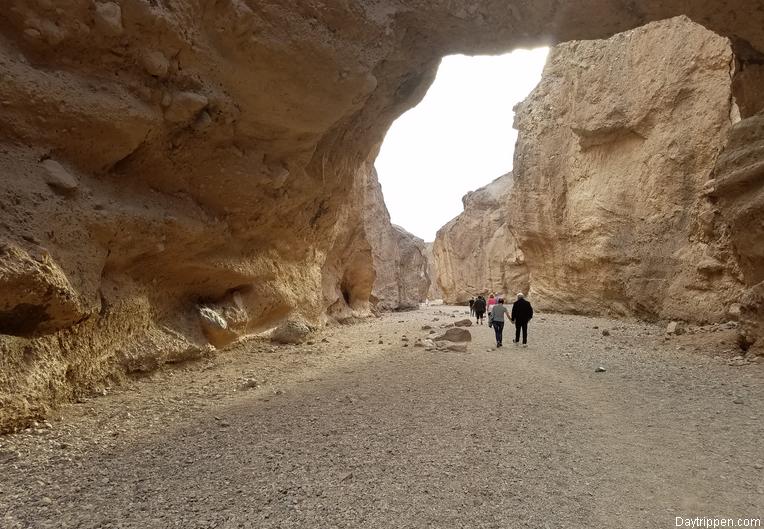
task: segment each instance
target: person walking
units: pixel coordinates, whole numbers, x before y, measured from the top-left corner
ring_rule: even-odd
[[[470,311],[470,315],[471,317],[474,316],[475,312],[474,308],[475,302],[475,298],[473,297],[474,298],[470,298],[469,303]]]
[[[474,308],[476,320],[476,324],[482,325],[483,320],[486,309],[486,301],[482,296],[478,296],[474,304]]]
[[[496,298],[494,294],[490,294],[487,301],[487,308],[489,312],[491,311],[493,307],[496,303]]]
[[[523,293],[518,293],[517,298],[513,305],[510,317],[511,321],[514,322],[516,330],[513,343],[518,344],[522,332],[522,343],[523,347],[527,347],[527,340],[528,324],[533,316],[533,309],[530,303],[525,298]]]
[[[504,314],[509,315],[509,311],[504,304],[504,298],[499,298],[497,302],[493,307],[491,311],[491,323],[495,333],[497,348],[502,347],[503,331],[505,321]]]

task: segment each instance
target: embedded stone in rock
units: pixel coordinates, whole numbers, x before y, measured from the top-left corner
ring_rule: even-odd
[[[41,162],[41,165],[46,169],[45,180],[47,184],[57,190],[65,192],[71,192],[77,189],[79,184],[77,178],[73,175],[57,161],[51,159],[47,159]]]
[[[95,26],[98,31],[107,36],[115,37],[121,35],[124,30],[122,22],[122,14],[120,6],[113,2],[105,2],[103,3],[96,3],[95,8]]]
[[[458,327],[468,327],[472,326],[473,323],[471,319],[464,319],[457,321],[452,324]]]
[[[196,116],[201,110],[207,106],[208,100],[206,96],[192,92],[179,92],[173,95],[168,107],[165,111],[164,115],[166,120],[175,123],[187,122]]]
[[[162,78],[167,75],[169,67],[169,61],[163,52],[155,50],[144,52],[143,59],[143,65],[145,69],[150,75]]]
[[[470,342],[472,339],[470,331],[467,330],[467,329],[455,327],[449,329],[443,334],[435,338],[436,341],[465,342]]]
[[[292,320],[286,320],[279,325],[274,331],[271,337],[271,340],[278,343],[287,344],[299,344],[304,342],[310,333],[310,328],[305,324],[301,322]]]
[[[225,318],[212,308],[206,307],[199,307],[199,317],[203,332],[211,344],[217,348],[223,347],[235,341],[238,337],[237,333],[230,329],[228,324]]]

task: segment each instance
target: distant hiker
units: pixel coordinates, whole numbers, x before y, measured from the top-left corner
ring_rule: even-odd
[[[482,296],[478,296],[474,303],[473,307],[475,312],[476,322],[478,324],[482,324],[484,316],[486,309],[486,301]]]
[[[505,321],[504,316],[505,314],[509,315],[509,311],[504,304],[504,298],[498,298],[498,302],[493,307],[491,311],[491,324],[494,330],[496,338],[497,347],[502,347],[503,331]]]
[[[488,299],[487,302],[487,306],[489,313],[492,309],[492,308],[496,303],[496,299],[494,295],[495,294],[490,294]]]
[[[514,322],[516,329],[515,340],[514,338],[513,343],[518,344],[520,341],[521,330],[522,332],[522,340],[523,347],[527,347],[527,334],[528,322],[533,318],[533,310],[531,304],[525,299],[523,293],[517,293],[517,299],[513,305],[510,318],[512,322]]]
[[[474,316],[475,314],[474,306],[475,302],[475,300],[474,298],[470,298],[469,302],[470,312],[470,316]]]

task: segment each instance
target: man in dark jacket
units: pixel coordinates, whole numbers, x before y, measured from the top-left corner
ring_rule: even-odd
[[[522,330],[522,340],[523,347],[527,347],[527,332],[528,322],[533,318],[533,310],[531,305],[524,297],[523,293],[517,293],[517,299],[513,305],[510,318],[512,322],[514,322],[516,329],[516,336],[513,342],[517,345],[520,341],[520,335]]]
[[[476,319],[476,324],[482,324],[482,320],[483,320],[486,308],[486,301],[482,296],[478,296],[474,304],[474,308]]]

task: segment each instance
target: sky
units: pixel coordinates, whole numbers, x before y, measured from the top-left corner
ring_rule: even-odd
[[[513,154],[517,133],[513,128],[513,106],[524,99],[539,82],[548,48],[519,50],[501,56],[447,56],[442,61],[435,80],[422,102],[395,121],[387,134],[375,164],[392,221],[428,242],[433,241],[438,229],[463,211],[461,198],[468,192],[483,186],[512,169]]]

